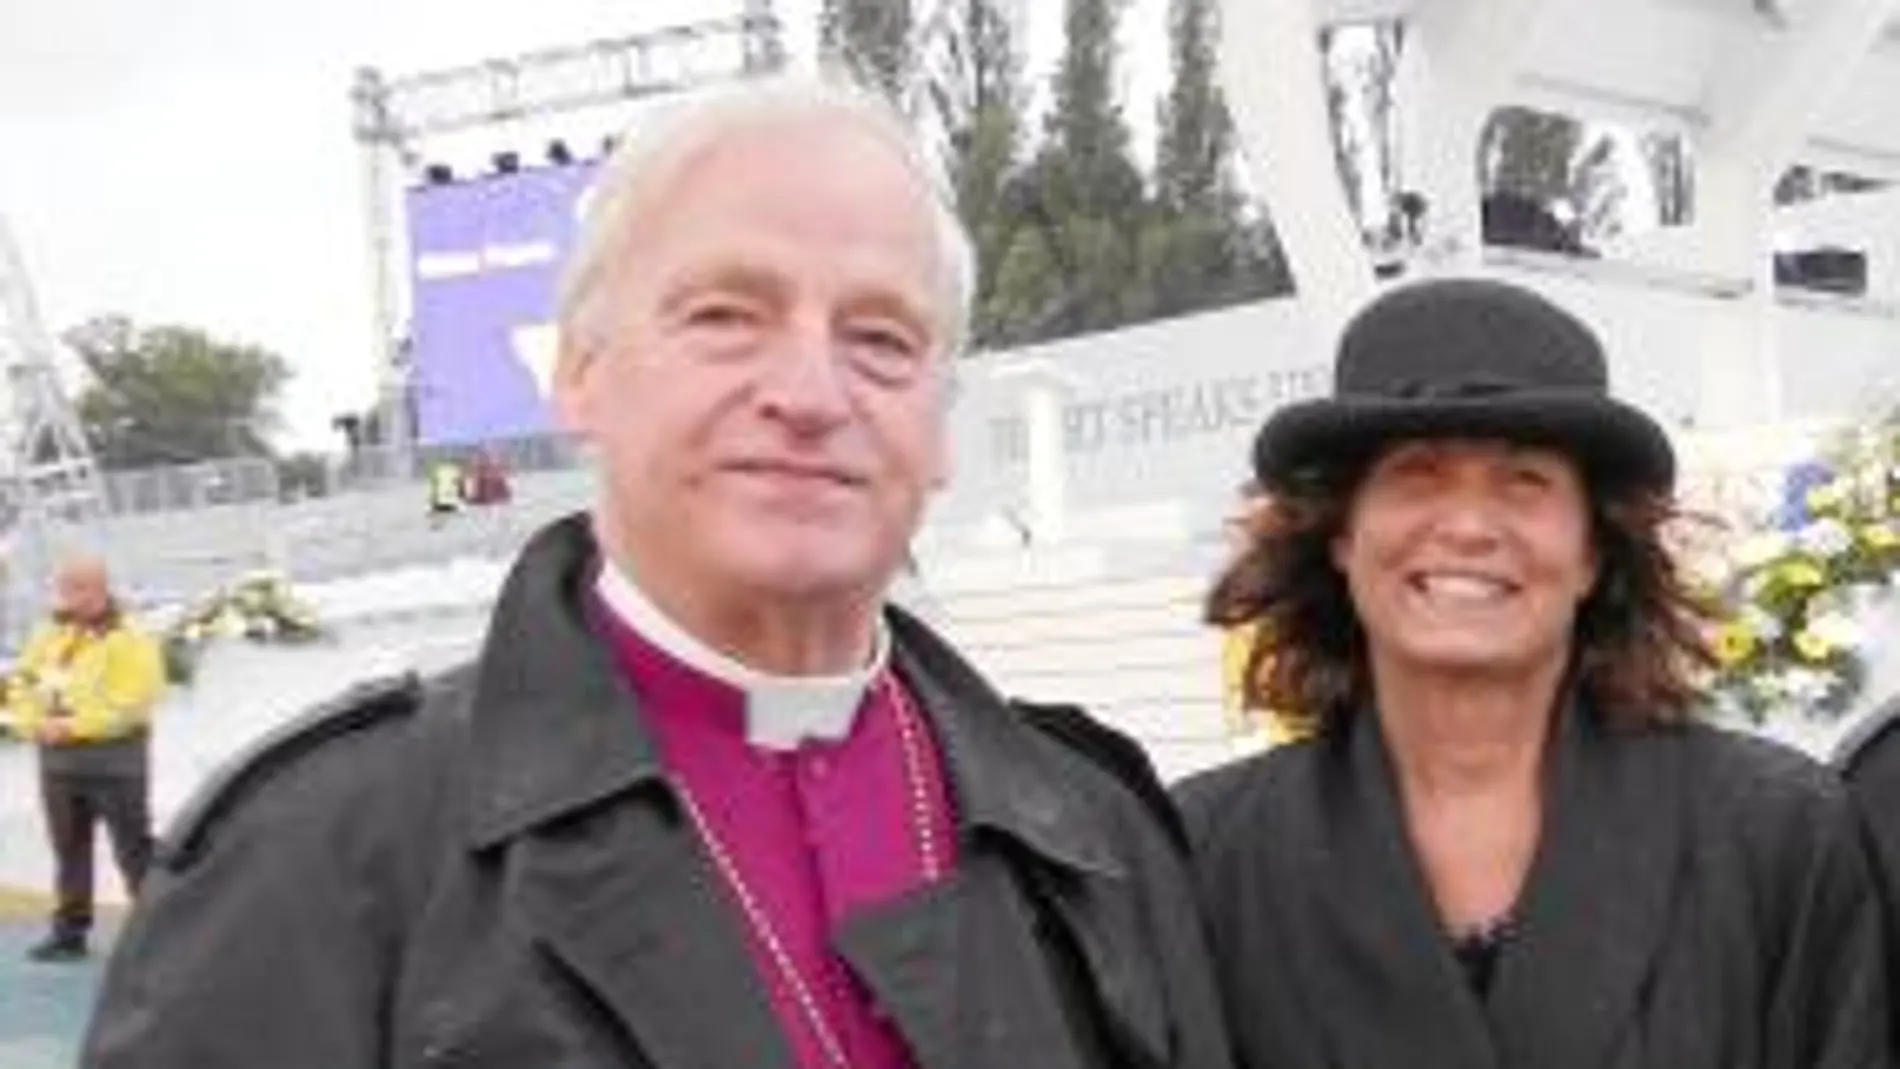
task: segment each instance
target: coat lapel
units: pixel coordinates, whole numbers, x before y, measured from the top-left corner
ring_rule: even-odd
[[[1314,819],[1288,830],[1298,839],[1281,856],[1297,870],[1276,875],[1284,887],[1302,889],[1288,897],[1287,931],[1310,1010],[1324,1023],[1325,1045],[1336,1052],[1335,1064],[1353,1066],[1407,1066],[1416,1069],[1494,1069],[1500,1064],[1484,1015],[1445,939],[1404,830],[1393,779],[1374,713],[1367,709],[1353,718],[1343,738],[1318,740],[1320,768],[1312,783],[1319,795],[1308,808]]]
[[[1142,966],[1158,959],[1140,940],[1149,927],[1141,920],[1129,865],[1079,792],[1064,787],[1073,772],[1056,759],[1056,745],[1028,725],[973,669],[918,622],[893,610],[896,665],[930,723],[945,760],[958,821],[960,854],[957,872],[944,886],[858,917],[840,934],[839,947],[894,1016],[925,1069],[996,1065],[1058,1067],[1096,1064],[1102,1035],[1077,1036],[1097,1023],[1077,1017],[1101,1009],[1116,1042],[1159,1064],[1169,1060],[1168,1014],[1157,982]]]
[[[587,595],[597,554],[584,518],[553,525],[533,539],[504,588],[478,668],[478,684],[470,708],[469,849],[501,855],[510,912],[591,994],[660,1069],[714,1066],[790,1069],[792,1057],[746,945],[742,919],[664,781],[663,769],[610,653],[588,622]]]
[[[1068,1027],[1061,997],[1042,957],[1031,912],[999,858],[969,858],[951,878],[934,887],[855,918],[837,934],[836,946],[899,1027],[921,1069],[962,1069],[973,1066],[1034,1066],[1040,1069],[1086,1069]]]
[[[1584,707],[1571,705],[1560,724],[1552,786],[1542,841],[1519,908],[1519,934],[1503,952],[1489,1009],[1505,1064],[1578,1069],[1606,1065],[1621,1030],[1627,1026],[1666,930],[1681,857],[1683,822],[1680,736],[1666,730],[1620,732],[1606,726]]]
[[[791,1069],[791,1054],[757,974],[736,918],[691,831],[668,806],[624,800],[568,825],[538,829],[517,843],[510,861],[519,875],[511,890],[513,905],[535,937],[583,983],[658,1067],[732,1066]]]

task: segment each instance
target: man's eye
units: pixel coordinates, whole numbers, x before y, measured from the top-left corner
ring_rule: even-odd
[[[714,301],[694,305],[687,311],[686,322],[696,326],[723,328],[749,326],[757,322],[758,316],[751,308],[738,302],[724,301]]]
[[[846,330],[844,337],[853,365],[873,380],[888,385],[905,385],[917,378],[923,366],[924,350],[910,335],[894,329],[878,327],[864,327]]]
[[[861,328],[851,332],[849,336],[853,344],[869,348],[883,353],[907,357],[915,353],[916,348],[908,338],[892,330],[877,328]]]

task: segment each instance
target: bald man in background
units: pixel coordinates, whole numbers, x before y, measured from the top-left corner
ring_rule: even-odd
[[[105,824],[126,889],[135,892],[149,863],[153,845],[149,804],[149,729],[151,712],[165,684],[158,644],[124,615],[112,593],[106,565],[94,556],[72,556],[56,567],[52,616],[35,630],[5,682],[5,721],[12,732],[38,744],[42,802],[55,859],[55,906],[48,935],[28,953],[42,963],[85,959],[94,914],[92,862],[95,826]]]

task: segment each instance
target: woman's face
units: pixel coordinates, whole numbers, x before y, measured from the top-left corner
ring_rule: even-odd
[[[1446,439],[1401,441],[1374,461],[1350,497],[1344,527],[1331,546],[1334,565],[1344,574],[1374,662],[1417,672],[1522,680],[1567,659],[1577,607],[1594,585],[1597,570],[1584,478],[1563,452],[1497,441]]]

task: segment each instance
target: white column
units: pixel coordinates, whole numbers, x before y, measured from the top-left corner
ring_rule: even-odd
[[[1034,544],[1040,546],[1056,544],[1066,540],[1068,512],[1067,506],[1068,460],[1065,440],[1064,407],[1076,381],[1045,358],[1032,358],[1007,363],[991,371],[994,379],[1019,383],[1025,422],[1025,455],[1027,520]]]
[[[1303,307],[1312,315],[1317,337],[1327,348],[1344,321],[1374,293],[1373,266],[1335,165],[1316,21],[1310,0],[1223,0],[1221,7],[1220,76],[1254,190],[1268,206],[1290,265]]]
[[[1900,0],[1832,0],[1801,12],[1798,20],[1751,47],[1736,47],[1711,77],[1705,97],[1710,126],[1697,145],[1695,218],[1681,250],[1684,268],[1740,283],[1741,295],[1707,318],[1700,356],[1702,395],[1699,423],[1717,429],[1775,421],[1781,416],[1779,361],[1774,341],[1776,312],[1772,266],[1773,185],[1797,156],[1817,118],[1844,90],[1890,20],[1900,11]]]
[[[1482,131],[1495,108],[1509,102],[1512,86],[1524,67],[1527,50],[1555,7],[1553,0],[1417,0],[1409,17],[1395,92],[1401,117],[1400,153],[1402,182],[1408,189],[1423,194],[1427,201],[1426,232],[1428,257],[1440,270],[1473,271],[1482,263],[1482,230],[1478,156]]]

